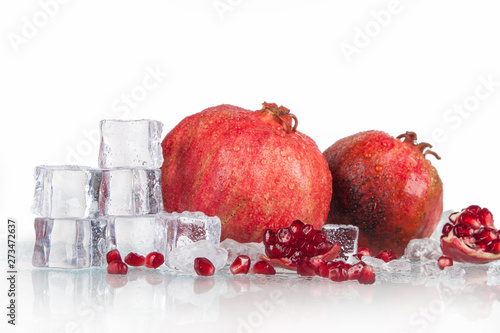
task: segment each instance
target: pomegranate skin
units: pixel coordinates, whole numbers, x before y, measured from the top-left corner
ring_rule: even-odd
[[[277,229],[285,227],[297,219],[313,225],[318,229],[325,223],[331,198],[331,176],[325,159],[312,139],[291,127],[294,117],[284,113],[277,117],[268,109],[279,109],[265,102],[263,110],[251,111],[231,105],[216,106],[185,118],[167,134],[162,143],[164,161],[161,181],[164,207],[167,212],[200,211],[209,216],[219,216],[222,224],[221,240],[231,238],[239,242],[261,242],[264,229]]]
[[[431,235],[440,219],[443,208],[443,188],[441,180],[436,170],[422,152],[430,146],[426,144],[415,145],[416,134],[407,132],[403,141],[394,138],[384,132],[376,131],[366,131],[341,139],[325,150],[324,155],[327,160],[332,176],[332,198],[329,215],[326,223],[356,225],[360,228],[359,247],[368,247],[375,253],[390,248],[399,256],[403,255],[406,246],[412,238],[425,238]]]

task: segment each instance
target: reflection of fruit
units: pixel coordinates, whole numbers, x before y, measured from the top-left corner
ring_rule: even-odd
[[[441,246],[443,254],[458,262],[465,262],[479,264],[483,264],[500,259],[500,241],[499,232],[494,226],[492,213],[486,208],[482,208],[476,205],[473,205],[449,216],[450,223],[445,224],[442,229]]]
[[[329,165],[333,181],[333,191],[330,212],[326,223],[341,224],[352,224],[359,227],[359,246],[368,247],[375,253],[390,248],[398,255],[402,255],[406,246],[411,239],[430,237],[442,215],[443,197],[442,183],[435,169],[425,157],[427,154],[438,155],[426,149],[432,147],[425,143],[416,144],[416,134],[410,131],[396,139],[381,131],[367,131],[341,139],[328,148],[324,153]]]
[[[222,223],[222,239],[231,238],[242,243],[260,241],[264,230],[268,228],[281,228],[294,219],[300,219],[319,228],[327,218],[331,193],[331,178],[325,159],[312,139],[296,130],[297,120],[286,108],[264,103],[261,111],[249,111],[232,105],[222,105],[207,109],[184,119],[166,136],[162,143],[164,162],[162,169],[162,189],[165,211],[201,211],[210,216],[218,216]]]
[[[202,257],[199,257],[194,259],[194,269],[196,273],[200,276],[210,276],[214,275],[215,271],[215,268],[211,261],[206,258]]]

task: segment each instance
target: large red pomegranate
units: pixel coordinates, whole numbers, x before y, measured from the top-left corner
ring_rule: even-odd
[[[185,118],[162,141],[164,160],[161,179],[164,207],[167,212],[200,211],[210,216],[218,216],[222,223],[222,239],[231,238],[240,242],[261,242],[264,229],[277,229],[287,226],[294,220],[299,219],[318,228],[323,225],[328,213],[331,196],[331,176],[325,159],[312,139],[296,130],[298,119],[283,107],[278,107],[273,103],[264,103],[262,110],[251,111],[230,105],[222,105],[210,108]]]
[[[402,255],[406,246],[411,239],[429,237],[439,221],[443,206],[443,192],[442,183],[436,170],[425,156],[431,154],[439,158],[435,153],[429,150],[430,145],[426,143],[416,144],[416,133],[408,132],[395,138],[383,132],[377,131],[366,131],[341,139],[328,148],[324,153],[332,175],[333,189],[331,205],[327,223],[340,224],[352,224],[359,227],[359,246],[368,247],[375,253],[391,248],[398,256]]]

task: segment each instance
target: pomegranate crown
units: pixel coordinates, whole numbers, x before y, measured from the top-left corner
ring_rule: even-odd
[[[274,103],[268,103],[264,102],[262,107],[261,112],[271,114],[275,120],[279,120],[281,123],[284,129],[287,133],[295,132],[297,128],[298,122],[297,117],[293,114],[291,114],[289,109],[283,106],[278,106]],[[288,121],[283,118],[291,117],[292,121]],[[293,121],[293,127],[291,126]]]
[[[407,132],[396,137],[399,139],[404,138],[403,142],[408,142],[412,145],[417,147],[423,154],[425,156],[428,154],[435,156],[439,161],[441,158],[438,154],[433,151],[431,151],[432,145],[426,142],[416,143],[417,137],[416,133],[415,132],[407,131]]]

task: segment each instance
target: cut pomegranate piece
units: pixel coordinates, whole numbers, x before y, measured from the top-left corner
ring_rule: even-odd
[[[164,262],[164,257],[161,253],[153,251],[146,256],[145,261],[145,267],[149,268],[153,268],[155,269],[162,265]]]
[[[210,276],[214,275],[215,271],[215,268],[211,261],[206,258],[202,257],[199,257],[194,259],[194,269],[196,273],[200,276]]]
[[[311,263],[309,260],[303,260],[297,264],[297,274],[303,276],[315,276],[316,274],[315,268]]]
[[[112,274],[126,275],[128,271],[128,266],[120,260],[116,260],[109,263],[108,264],[107,269],[107,273]]]
[[[387,262],[398,259],[398,256],[392,250],[388,249],[379,253],[375,258],[381,259],[385,262],[387,263]]]
[[[373,267],[369,265],[365,265],[367,266],[364,266],[358,279],[358,282],[362,284],[373,284],[375,281],[375,274],[373,270]]]
[[[124,259],[124,261],[127,265],[135,267],[143,266],[145,262],[145,257],[136,253],[130,252]]]
[[[277,273],[276,272],[273,266],[268,263],[268,262],[261,260],[254,264],[253,268],[252,269],[252,273],[257,274],[271,275],[275,275]]]
[[[341,250],[340,244],[328,241],[325,234],[320,230],[315,230],[313,226],[295,219],[289,227],[279,229],[276,232],[268,228],[264,233],[263,240],[265,247],[265,256],[261,256],[261,259],[268,262],[277,267],[296,270],[299,263],[314,258],[322,259],[328,261],[336,258]],[[308,264],[304,264],[304,268]]]
[[[476,264],[483,264],[500,259],[500,243],[498,231],[494,226],[493,215],[488,209],[480,207],[476,205],[472,205],[459,212],[451,214],[449,219],[452,225],[451,230],[447,223],[443,228],[441,239],[441,246],[444,256],[448,257],[457,262],[466,262]]]
[[[239,255],[233,262],[230,266],[230,270],[233,275],[240,274],[246,274],[250,271],[251,262],[250,258],[246,255]]]
[[[450,258],[445,256],[441,256],[438,260],[438,267],[442,270],[444,270],[445,267],[448,267],[453,265],[453,260]]]
[[[361,261],[356,264],[351,266],[347,271],[349,281],[350,280],[358,280],[361,274],[361,272],[366,264],[363,262]]]
[[[122,261],[121,256],[118,250],[116,249],[109,251],[106,255],[106,260],[108,264],[114,261]]]

